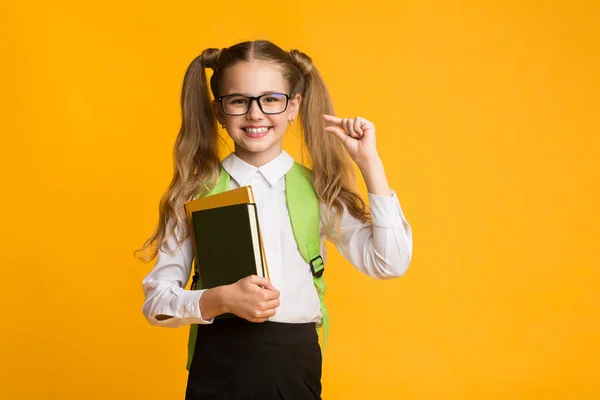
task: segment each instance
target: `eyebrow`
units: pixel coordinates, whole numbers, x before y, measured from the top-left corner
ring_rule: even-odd
[[[246,93],[236,92],[224,95],[223,97],[226,96],[230,96],[234,95],[250,97],[257,97],[268,94],[281,93],[285,93],[284,91],[272,90],[268,91],[263,92],[257,96],[250,96],[250,95]]]

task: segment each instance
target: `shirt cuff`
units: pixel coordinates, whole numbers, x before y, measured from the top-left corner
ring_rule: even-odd
[[[370,208],[372,223],[373,225],[384,228],[396,228],[401,227],[406,220],[403,213],[396,195],[395,191],[392,190],[391,196],[385,196],[368,193],[369,204]]]
[[[180,315],[180,317],[184,319],[191,324],[210,324],[214,322],[214,318],[206,320],[202,317],[200,307],[200,299],[205,290],[186,290],[181,293],[181,306],[178,312]]]

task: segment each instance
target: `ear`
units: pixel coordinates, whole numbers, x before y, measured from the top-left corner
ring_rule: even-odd
[[[300,105],[302,100],[302,98],[301,94],[296,94],[289,99],[289,105],[288,103],[289,113],[290,117],[295,118],[298,114],[300,109]]]
[[[225,120],[225,115],[219,102],[213,99],[212,104],[214,113],[219,123],[219,125],[223,125]]]

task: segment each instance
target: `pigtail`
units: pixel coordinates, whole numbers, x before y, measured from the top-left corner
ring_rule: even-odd
[[[338,213],[337,221],[328,220],[338,227],[341,220],[341,214],[344,210],[344,204],[350,214],[362,221],[366,221],[370,219],[366,204],[354,189],[355,178],[353,164],[342,143],[333,135],[327,133],[323,129],[328,125],[322,117],[323,114],[335,115],[333,105],[326,86],[320,74],[309,56],[297,50],[291,50],[290,55],[295,65],[303,76],[298,85],[304,87],[300,113],[300,117],[305,145],[310,157],[313,171],[313,186],[318,196],[328,207],[329,213],[334,208]]]
[[[147,262],[152,260],[171,235],[175,235],[179,247],[189,234],[186,218],[185,203],[190,200],[197,194],[205,194],[215,185],[220,169],[220,161],[218,155],[218,145],[219,139],[217,122],[213,111],[206,73],[206,68],[216,69],[221,50],[217,49],[206,49],[203,53],[194,59],[186,70],[181,95],[182,124],[175,142],[173,153],[174,169],[172,179],[159,204],[159,221],[152,235],[136,253],[148,250],[153,244],[157,244],[148,255],[141,255],[140,259]]]

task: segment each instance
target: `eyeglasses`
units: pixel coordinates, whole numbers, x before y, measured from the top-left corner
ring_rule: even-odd
[[[291,95],[282,93],[269,93],[256,97],[252,97],[235,94],[220,97],[215,99],[221,104],[223,111],[226,115],[237,116],[244,115],[248,113],[251,107],[252,101],[256,100],[259,107],[262,112],[270,115],[283,113],[287,108]]]

